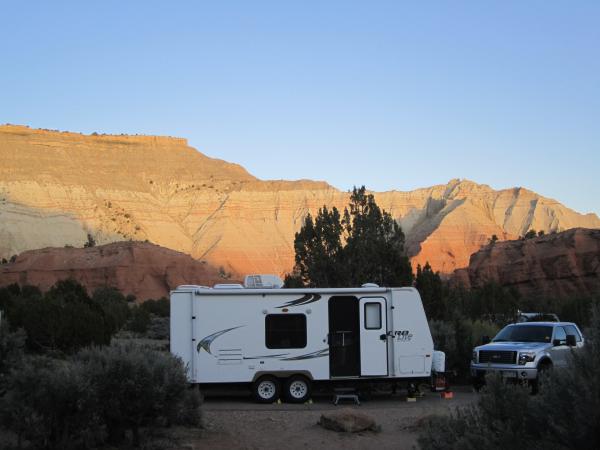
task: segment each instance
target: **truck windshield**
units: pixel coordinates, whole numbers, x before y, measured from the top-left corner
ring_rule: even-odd
[[[493,342],[541,342],[548,343],[551,341],[552,331],[552,327],[548,326],[523,326],[509,325],[499,332],[497,336],[493,340]]]

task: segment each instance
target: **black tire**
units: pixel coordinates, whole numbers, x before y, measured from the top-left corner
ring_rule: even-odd
[[[301,375],[294,375],[286,380],[284,388],[284,395],[287,402],[294,403],[304,403],[310,399],[311,395],[311,384],[310,380],[306,377]]]
[[[537,378],[531,381],[531,393],[536,395],[539,391],[540,387],[540,375],[545,374],[548,370],[552,369],[552,362],[548,360],[542,360],[538,366],[538,374]]]
[[[280,395],[280,382],[275,376],[266,375],[257,379],[253,384],[253,395],[256,401],[260,403],[272,403],[278,400]]]

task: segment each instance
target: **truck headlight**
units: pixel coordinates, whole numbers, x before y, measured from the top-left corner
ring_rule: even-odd
[[[533,352],[520,352],[519,355],[518,364],[520,365],[524,365],[529,362],[533,362],[535,360],[536,354]]]
[[[472,361],[476,363],[477,361],[477,351],[474,350],[472,353]]]

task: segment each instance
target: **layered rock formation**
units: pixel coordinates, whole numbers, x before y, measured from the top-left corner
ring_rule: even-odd
[[[120,242],[89,248],[49,248],[27,251],[19,255],[14,262],[0,265],[0,287],[13,283],[34,285],[45,291],[61,279],[73,278],[86,287],[90,293],[97,288],[106,286],[118,288],[124,295],[133,294],[140,301],[152,298],[168,297],[171,289],[183,284],[199,284],[212,285],[219,282],[224,282],[217,270],[192,258],[188,255],[148,243],[138,242]]]
[[[324,182],[302,181],[260,181],[237,165],[207,157],[187,145],[185,139],[143,136],[93,136],[31,129],[19,126],[0,126],[0,258],[9,258],[26,250],[54,246],[82,246],[90,232],[99,244],[129,239],[146,240],[187,254],[233,273],[287,273],[293,266],[293,239],[308,212],[314,214],[324,205],[345,208],[349,194],[337,190]],[[580,215],[555,201],[521,188],[496,191],[487,186],[464,180],[452,180],[448,184],[407,192],[375,193],[377,202],[400,222],[407,236],[407,248],[414,264],[430,262],[434,269],[447,273],[468,264],[469,257],[495,234],[501,239],[511,239],[529,230],[560,231],[574,227],[600,228],[600,221],[595,214]]]
[[[528,239],[500,242],[486,246],[471,256],[469,267],[455,272],[454,281],[468,288],[479,287],[488,282],[495,282],[503,286],[514,287],[526,298],[562,298],[585,297],[600,294],[600,230],[576,228],[564,232]]]

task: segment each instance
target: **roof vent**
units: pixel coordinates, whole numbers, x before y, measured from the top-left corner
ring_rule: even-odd
[[[279,289],[283,287],[283,282],[279,276],[275,275],[268,274],[264,275],[246,275],[244,283],[244,287],[251,289]]]
[[[360,286],[363,288],[379,288],[379,285],[375,283],[365,283]]]
[[[245,287],[240,284],[236,283],[232,283],[228,284],[215,284],[213,288],[216,289],[242,289]]]

